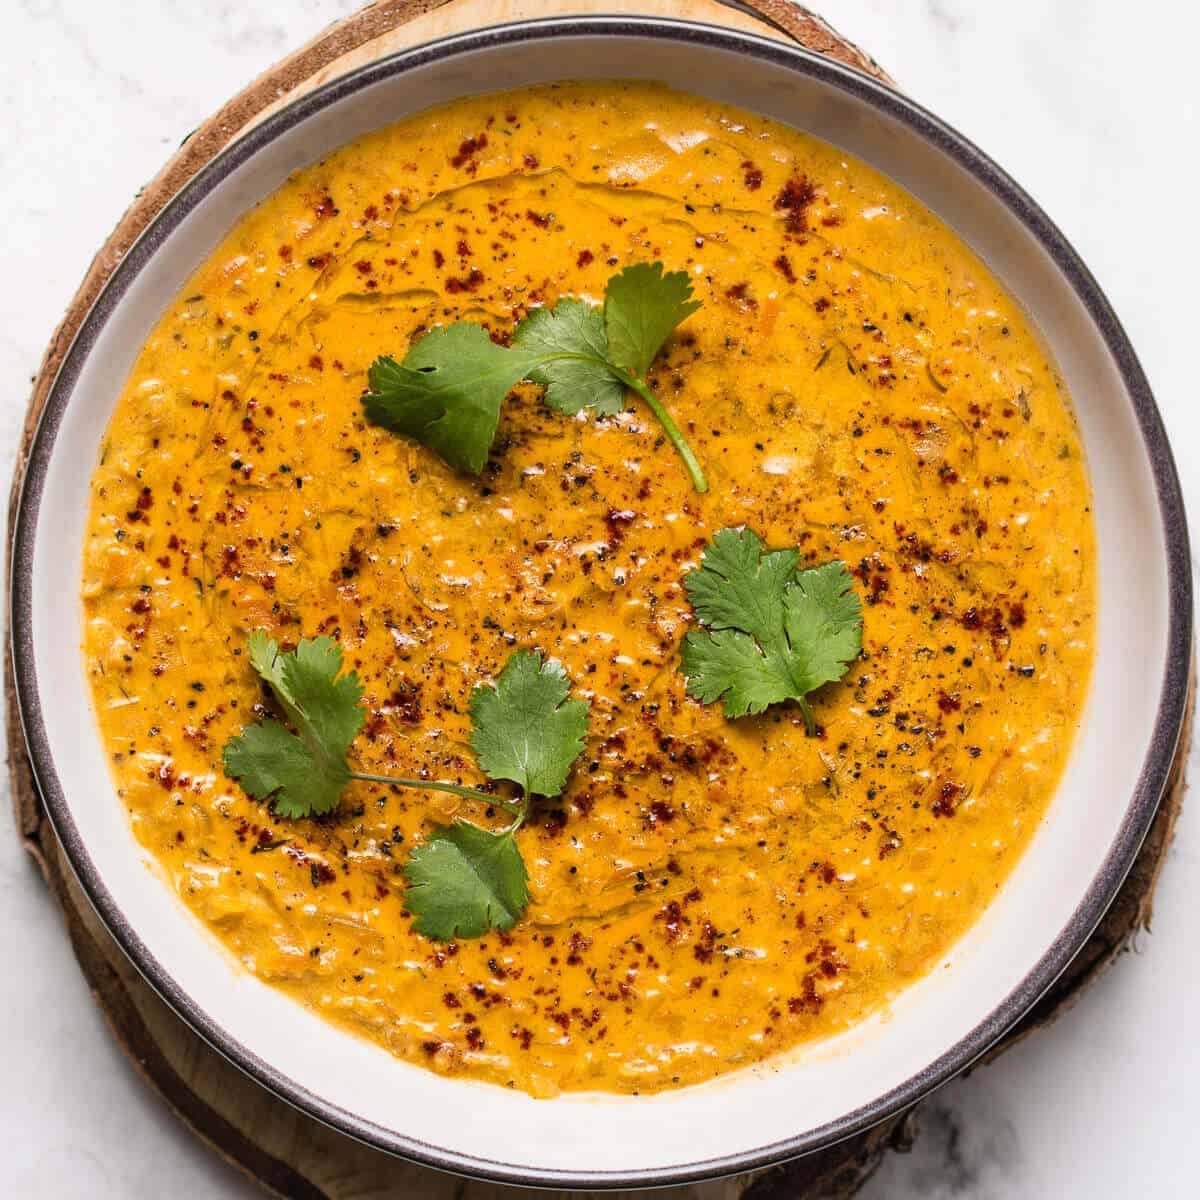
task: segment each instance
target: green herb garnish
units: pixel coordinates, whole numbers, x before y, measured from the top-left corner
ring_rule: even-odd
[[[609,279],[603,305],[597,308],[577,299],[562,299],[551,308],[536,309],[516,326],[510,348],[494,344],[480,325],[459,323],[434,330],[416,342],[402,363],[386,355],[372,363],[363,400],[368,420],[428,445],[454,467],[479,475],[486,462],[506,394],[522,379],[543,386],[545,404],[570,416],[588,408],[599,415],[614,415],[623,407],[626,388],[637,393],[650,408],[681,457],[697,492],[707,491],[707,481],[691,447],[646,380],[649,367],[674,329],[699,307],[685,271],[665,273],[662,262],[634,264]]]
[[[801,709],[810,736],[817,727],[808,697],[817,687],[839,680],[862,647],[862,607],[851,577],[839,560],[799,571],[799,555],[795,548],[765,552],[761,539],[751,530],[722,529],[703,552],[701,566],[685,575],[684,584],[699,622],[708,629],[689,631],[682,644],[681,663],[689,695],[705,704],[724,698],[724,714],[731,719],[760,713],[773,704],[793,699]]]
[[[473,725],[472,744],[480,768],[493,780],[511,780],[522,788],[521,810],[507,829],[495,835],[461,822],[438,832],[412,852],[406,872],[410,885],[405,899],[419,933],[438,939],[477,936],[491,927],[509,929],[527,905],[526,872],[514,835],[527,815],[531,795],[555,796],[562,790],[571,767],[582,751],[588,726],[588,705],[582,700],[568,698],[570,683],[562,667],[531,652],[517,652],[512,656],[494,685],[480,684],[473,690],[470,706]]]
[[[479,936],[493,928],[507,930],[517,922],[528,904],[527,873],[520,851],[512,832],[493,833],[459,820],[452,825],[435,830],[424,843],[413,851],[404,872],[410,884],[406,897],[407,908],[416,916],[414,927],[425,936],[439,940]]]
[[[526,795],[556,796],[561,792],[572,764],[582,752],[588,725],[588,705],[580,699],[568,699],[570,680],[557,662],[543,663],[539,654],[519,651],[512,655],[494,685],[480,684],[471,692],[470,709],[473,724],[472,747],[481,769],[493,780],[508,780],[517,784]]]
[[[478,936],[490,928],[509,929],[528,904],[527,873],[514,835],[528,816],[532,795],[557,796],[582,749],[588,726],[588,706],[582,699],[568,699],[570,683],[561,666],[527,650],[514,653],[494,684],[479,684],[471,694],[472,742],[481,770],[491,779],[518,783],[522,794],[515,800],[448,782],[380,775],[352,770],[347,761],[350,746],[363,724],[362,688],[355,672],[342,673],[342,651],[328,636],[300,642],[294,651],[284,652],[264,633],[256,630],[249,638],[250,662],[268,684],[291,728],[272,718],[246,728],[225,745],[224,768],[255,799],[270,800],[279,817],[298,818],[333,812],[345,787],[353,780],[452,793],[506,811],[513,819],[506,828],[494,832],[461,820],[438,830],[412,852],[404,871],[410,884],[405,900],[418,932],[435,939]]]
[[[363,691],[354,672],[341,676],[342,652],[328,636],[302,641],[292,653],[280,653],[277,643],[260,630],[249,636],[248,651],[252,666],[267,684],[294,731],[273,719],[248,727],[228,742],[223,753],[226,773],[240,781],[248,794],[260,798],[273,797],[276,812],[282,817],[297,818],[331,812],[352,776],[345,757],[364,720],[359,703]]]
[[[400,365],[392,357],[379,357],[368,370],[368,390],[363,399],[368,420],[406,435],[433,449],[453,467],[478,475],[482,471],[495,434],[500,408],[508,392],[526,376],[532,362],[491,341],[484,327],[466,322],[435,329],[418,340]]]

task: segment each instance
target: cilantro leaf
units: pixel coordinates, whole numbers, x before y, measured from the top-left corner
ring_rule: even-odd
[[[553,306],[535,309],[515,329],[512,348],[541,355],[538,365],[531,370],[528,379],[545,387],[544,400],[548,406],[570,416],[588,408],[605,417],[621,411],[625,403],[625,384],[611,369],[607,361],[608,348],[602,310],[581,300],[563,299]]]
[[[703,553],[702,568],[687,573],[684,583],[689,599],[703,623],[714,629],[742,629],[765,646],[782,627],[784,616],[784,588],[798,564],[799,553],[791,549],[763,553],[761,540],[752,531],[726,528],[717,532]]]
[[[798,572],[794,583],[785,589],[785,626],[791,654],[793,676],[799,689],[806,693],[841,678],[850,662],[859,655],[862,645],[862,605],[849,574],[841,562],[833,561],[818,567]]]
[[[609,279],[606,287],[604,317],[610,360],[636,377],[643,377],[669,335],[689,315],[701,307],[701,301],[691,300],[692,288],[688,275],[682,271],[665,273],[662,262],[633,264]]]
[[[684,641],[682,651],[683,669],[688,678],[687,693],[705,705],[725,697],[724,715],[730,719],[759,714],[771,705],[792,698],[795,690],[785,663],[775,656],[761,651],[757,642],[747,634],[732,630],[722,630],[707,635],[690,631]]]
[[[249,635],[249,661],[263,680],[267,682],[294,732],[272,718],[247,728],[227,743],[223,756],[226,773],[239,780],[248,794],[257,799],[273,798],[277,814],[293,818],[332,812],[351,775],[346,759],[349,747],[363,724],[362,688],[354,671],[341,676],[342,651],[328,636],[300,642],[295,651],[281,653],[276,642],[259,630]]]
[[[544,662],[538,653],[519,651],[512,655],[494,685],[482,684],[474,688],[469,705],[473,723],[472,746],[481,769],[492,779],[517,782],[526,794],[554,796],[561,792],[572,764],[581,753],[588,726],[588,705],[580,699],[567,699],[571,683],[562,667],[556,662]]]
[[[478,475],[483,469],[495,434],[501,405],[510,390],[528,374],[537,359],[532,355],[495,345],[481,325],[460,323],[432,330],[415,343],[401,365],[388,355],[375,360],[368,372],[368,388],[363,400],[368,420],[411,437],[438,453],[451,466]]]
[[[529,900],[526,869],[512,832],[495,834],[459,820],[452,825],[435,830],[424,843],[412,851],[405,871],[410,884],[405,894],[405,905],[416,918],[414,928],[426,937],[447,941],[457,936],[478,937],[492,928],[507,930],[520,918]]]
[[[771,705],[791,698],[799,705],[810,733],[815,732],[815,720],[807,696],[818,688],[841,678],[862,646],[862,605],[844,564],[837,561],[799,571],[796,550],[766,551],[753,530],[719,530],[702,556],[702,565],[685,576],[684,584],[699,621],[709,629],[689,631],[682,644],[681,661],[689,695],[705,704],[724,698],[724,713],[729,719],[762,712]]]
[[[294,818],[331,811],[349,778],[319,762],[305,743],[277,720],[268,720],[248,727],[227,743],[224,752],[224,769],[229,776],[239,780],[247,793],[258,800],[274,797],[276,810],[281,817]]]

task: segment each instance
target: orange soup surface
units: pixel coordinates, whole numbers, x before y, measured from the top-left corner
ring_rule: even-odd
[[[176,894],[248,970],[319,1014],[424,1067],[550,1096],[568,1089],[644,1092],[705,1081],[853,1026],[931,968],[996,895],[1049,805],[1080,718],[1094,649],[1095,559],[1087,469],[1063,383],[1019,307],[956,236],[898,186],[835,148],[751,114],[650,84],[559,85],[462,100],[362,138],[298,173],[236,226],[161,317],[123,388],[95,470],[82,580],[85,660],[121,803]],[[330,817],[285,821],[224,774],[222,746],[271,706],[242,649],[256,628],[289,645],[324,633],[364,683],[365,726],[351,753],[361,771],[483,784],[470,748],[469,694],[523,647],[559,661],[591,710],[589,738],[560,798],[538,802],[519,836],[532,902],[511,931],[445,943],[421,937],[405,907],[404,860],[439,824],[482,816],[468,799],[354,781]],[[569,295],[598,302],[615,271],[647,260],[687,272],[702,307],[679,328],[651,369],[650,382],[694,447],[712,487],[699,495],[650,414],[632,395],[620,415],[564,417],[523,384],[508,397],[487,467],[478,479],[452,469],[426,447],[365,422],[361,397],[376,356],[403,357],[420,332],[456,321],[478,321],[502,341],[526,312]],[[864,604],[864,649],[843,680],[813,694],[817,737],[790,703],[735,721],[687,696],[678,650],[695,617],[681,582],[717,530],[745,526],[811,564],[842,560]]]

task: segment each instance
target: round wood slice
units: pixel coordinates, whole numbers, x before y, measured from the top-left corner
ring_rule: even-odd
[[[5,656],[8,756],[19,833],[59,902],[78,961],[118,1041],[140,1074],[196,1136],[270,1192],[294,1200],[371,1200],[402,1195],[476,1200],[517,1190],[470,1182],[402,1162],[352,1141],[279,1101],[222,1058],[167,1008],[116,946],[78,886],[40,803],[20,731],[10,658]],[[131,206],[97,254],[48,348],[33,388],[13,489],[8,542],[30,438],[63,355],[96,296],[133,241],[181,186],[233,139],[279,105],[366,61],[453,32],[534,16],[605,12],[670,15],[732,26],[799,43],[891,83],[874,61],[811,12],[783,0],[380,0],[336,24],[256,80],[192,134]],[[1182,802],[1190,716],[1165,800],[1129,879],[1089,943],[1045,997],[989,1054],[984,1062],[1065,1012],[1088,984],[1118,956],[1135,934],[1149,926],[1154,889]],[[670,1200],[791,1200],[851,1197],[890,1150],[907,1148],[916,1132],[919,1108],[821,1153],[754,1175],[669,1190]]]

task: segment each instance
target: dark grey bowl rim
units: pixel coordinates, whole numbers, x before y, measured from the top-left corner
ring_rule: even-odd
[[[457,35],[373,61],[291,103],[231,143],[172,198],[125,256],[94,303],[60,366],[32,443],[16,516],[10,588],[11,649],[22,723],[37,782],[52,823],[83,889],[117,942],[154,989],[199,1035],[243,1071],[278,1096],[333,1128],[378,1149],[433,1167],[502,1183],[570,1189],[654,1187],[704,1180],[769,1166],[834,1144],[902,1111],[970,1065],[1031,1008],[1083,946],[1126,877],[1157,810],[1176,752],[1186,710],[1192,630],[1192,582],[1185,510],[1172,452],[1146,377],[1118,319],[1096,280],[1060,231],[1014,180],[974,145],[921,106],[857,70],[792,45],[739,31],[664,18],[595,17],[535,19]],[[939,148],[997,196],[1044,248],[1071,283],[1113,357],[1129,394],[1153,470],[1167,556],[1168,584],[1168,658],[1150,747],[1117,838],[1070,920],[1029,974],[986,1019],[924,1070],[873,1101],[813,1130],[743,1153],[655,1169],[603,1172],[548,1170],[460,1154],[389,1131],[312,1093],[242,1046],[181,990],[149,951],[107,890],[72,819],[50,752],[36,678],[32,638],[32,568],[38,511],[58,429],[86,356],[129,285],[180,221],[203,200],[222,176],[306,116],[381,79],[466,52],[542,39],[598,36],[651,38],[720,48],[801,73],[855,96]]]

